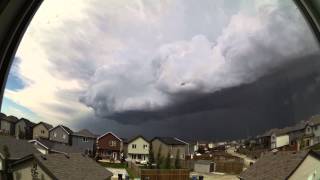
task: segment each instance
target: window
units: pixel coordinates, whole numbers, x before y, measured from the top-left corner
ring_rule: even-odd
[[[83,142],[88,142],[88,139],[85,137],[83,137]]]
[[[44,134],[46,132],[43,130],[41,130],[41,134]]]
[[[64,133],[62,136],[63,139],[66,139],[66,135]]]
[[[132,149],[136,149],[136,144],[132,144]]]
[[[57,133],[54,133],[54,137],[57,137]]]
[[[112,147],[113,147],[117,146],[117,142],[112,140],[113,141],[109,141],[109,145]]]
[[[148,145],[144,144],[143,147],[143,149],[147,149],[148,147]]]

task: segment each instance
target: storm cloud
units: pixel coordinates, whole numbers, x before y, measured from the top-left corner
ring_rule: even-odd
[[[283,5],[276,3],[271,5],[260,5],[256,7],[257,14],[251,15],[241,11],[231,16],[229,23],[215,39],[211,41],[205,34],[197,34],[189,39],[160,44],[147,52],[139,46],[131,46],[116,53],[114,63],[109,63],[97,69],[91,79],[86,93],[81,97],[80,101],[88,106],[93,108],[98,116],[111,118],[123,122],[121,113],[125,113],[126,122],[134,124],[138,121],[150,120],[169,115],[160,110],[168,106],[173,110],[178,103],[176,98],[185,97],[204,96],[209,93],[213,93],[228,88],[250,83],[290,63],[300,57],[315,53],[317,47],[312,36],[306,36],[310,31],[293,5]],[[153,23],[147,21],[143,23]]]

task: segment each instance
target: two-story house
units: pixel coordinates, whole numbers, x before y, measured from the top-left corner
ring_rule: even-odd
[[[289,145],[289,137],[288,130],[286,129],[278,129],[277,128],[269,130],[263,134],[258,136],[256,141],[258,145],[259,145],[264,148],[268,149],[272,149],[281,148]]]
[[[103,159],[119,160],[122,158],[121,155],[122,154],[124,149],[123,146],[123,140],[113,133],[112,132],[108,132],[104,134],[97,138],[97,152],[96,152],[99,157]]]
[[[176,155],[179,154],[179,159],[184,160],[185,160],[187,154],[188,156],[189,154],[189,144],[187,143],[186,142],[174,137],[156,137],[151,140],[152,148],[155,156],[156,155],[157,155],[160,150],[160,154],[162,158],[166,157],[168,153],[170,154],[170,158],[173,159],[174,159],[178,156]]]
[[[72,137],[73,131],[67,127],[62,125],[59,125],[49,130],[49,140],[54,141],[71,145],[72,143]]]
[[[88,130],[86,129],[84,129],[77,132],[73,132],[72,137],[72,146],[74,146],[82,150],[82,152],[86,154],[93,155],[95,150],[96,136]]]
[[[15,124],[18,120],[18,118],[14,116],[5,116],[1,117],[0,125],[0,129],[1,133],[8,134],[14,136],[15,134]]]
[[[53,126],[47,123],[43,122],[39,122],[39,123],[33,126],[33,139],[34,139],[42,138],[49,139],[49,130],[53,128]]]
[[[21,118],[15,125],[15,135],[17,138],[28,139],[32,139],[33,133],[33,126],[36,124],[27,119],[23,118]]]
[[[140,135],[132,139],[128,142],[128,152],[127,159],[131,161],[140,162],[148,162],[149,152],[149,142],[147,139]]]

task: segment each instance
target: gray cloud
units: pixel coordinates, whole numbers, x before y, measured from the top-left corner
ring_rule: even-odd
[[[241,11],[232,16],[229,23],[215,41],[211,41],[206,35],[196,34],[190,39],[174,41],[170,43],[163,43],[154,49],[147,48],[150,52],[146,53],[140,46],[133,46],[121,51],[116,57],[119,62],[107,64],[97,69],[89,84],[87,92],[81,97],[80,101],[88,106],[93,108],[98,116],[116,119],[123,122],[121,113],[130,114],[127,118],[133,123],[147,119],[159,119],[167,114],[161,110],[165,107],[171,105],[177,97],[198,96],[228,88],[250,83],[286,65],[298,57],[314,53],[317,49],[315,42],[301,16],[293,4],[289,5],[276,4],[265,6],[258,6],[257,14],[251,15]],[[150,40],[145,42],[143,37],[141,42],[148,44]],[[129,118],[133,116],[138,119]],[[150,35],[146,31],[146,36]]]

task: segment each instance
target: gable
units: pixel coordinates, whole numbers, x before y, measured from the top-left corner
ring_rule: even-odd
[[[57,126],[49,130],[51,134],[51,132],[54,132],[62,134],[70,135],[70,134],[66,129],[59,125],[60,126]]]
[[[109,139],[113,139],[121,142],[122,141],[121,138],[120,138],[111,132],[108,132],[104,134],[99,137],[98,136],[98,140],[103,139],[107,139],[105,138]]]
[[[132,144],[148,144],[149,146],[149,142],[145,140],[145,139],[141,137],[138,137],[133,140],[129,142],[129,146]]]

